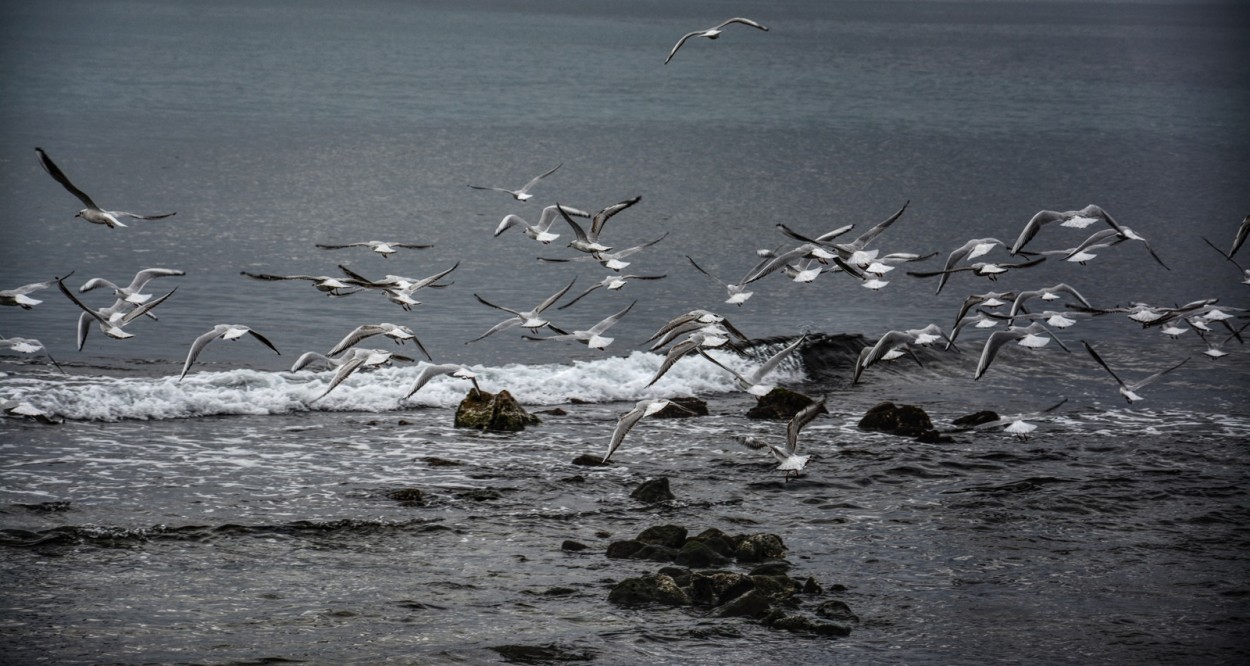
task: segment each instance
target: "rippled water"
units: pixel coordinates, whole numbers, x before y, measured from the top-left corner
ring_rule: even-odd
[[[400,4],[49,2],[0,9],[0,199],[4,212],[0,288],[67,274],[121,280],[152,264],[185,269],[157,322],[135,322],[133,340],[112,341],[95,332],[76,350],[73,306],[53,289],[36,309],[0,311],[0,334],[40,338],[68,373],[60,374],[39,356],[0,355],[0,400],[26,400],[66,422],[0,419],[0,661],[19,663],[493,663],[501,645],[545,647],[600,663],[1244,663],[1250,357],[1235,340],[1217,362],[1192,332],[1173,341],[1118,314],[1084,320],[1058,335],[1072,351],[1005,349],[982,380],[972,378],[985,333],[965,329],[957,353],[927,350],[849,381],[856,350],[888,330],[949,323],[968,293],[1069,283],[1098,306],[1218,299],[1231,308],[1250,305],[1236,271],[1201,241],[1227,247],[1244,210],[1249,89],[1243,9],[1231,3],[785,2],[765,7],[697,2]],[[1150,240],[1169,270],[1134,242],[1108,249],[1086,267],[1050,262],[991,284],[955,275],[945,289],[895,270],[881,292],[827,274],[811,285],[761,280],[751,301],[730,311],[723,288],[691,270],[684,256],[731,280],[755,263],[754,249],[783,244],[776,222],[814,235],[849,222],[864,230],[907,203],[907,212],[877,243],[882,251],[948,252],[973,236],[1012,240],[1035,210],[1099,204]],[[813,577],[826,592],[800,598],[800,611],[838,598],[860,618],[843,639],[792,634],[691,609],[617,607],[606,600],[613,582],[656,570],[657,563],[606,558],[606,545],[660,523],[781,536],[795,577]],[[606,353],[503,334],[465,345],[502,318],[472,297],[527,307],[577,276],[576,291],[599,280],[598,266],[535,263],[567,252],[492,231],[502,216],[536,206],[465,188],[468,183],[514,185],[561,162],[540,196],[591,209],[641,194],[605,231],[622,247],[670,234],[629,269],[669,277],[587,297],[554,320],[577,329],[638,299]],[[812,459],[802,478],[785,483],[768,453],[743,446],[741,437],[781,441],[786,424],[745,419],[753,400],[708,362],[690,359],[647,388],[662,359],[641,342],[670,317],[697,307],[719,311],[761,344],[750,358],[717,355],[741,372],[803,332],[815,339],[775,380],[829,402],[800,440]],[[469,363],[488,390],[507,389],[544,422],[514,435],[452,428],[465,382],[441,378],[402,401],[419,369],[412,364],[355,375],[320,401],[332,373],[288,370],[299,353],[326,348],[366,320],[410,324],[437,361]],[[1028,415],[1065,400],[1026,441],[998,431],[963,432],[936,444],[859,430],[859,417],[884,399],[924,407],[940,430],[975,410]],[[370,293],[330,300],[301,284],[253,282],[238,272],[334,273],[339,262],[367,275],[429,275],[459,262],[452,281],[408,314]],[[175,219],[118,230],[73,225],[77,203],[37,167],[36,144],[107,206],[179,211]],[[574,465],[577,455],[602,455],[616,418],[638,399],[681,395],[707,399],[709,417],[642,421],[606,468]],[[177,381],[190,340],[222,320],[249,324],[275,342],[281,356],[249,340],[209,345],[186,379]],[[1128,406],[1079,343],[1084,339],[1129,379],[1191,359]],[[669,66],[660,64],[676,37],[734,12],[772,26],[686,46]],[[313,245],[369,238],[436,243],[387,260]],[[641,481],[668,476],[676,501],[647,505],[629,497]],[[1033,242],[1048,249],[1076,245],[1084,233],[1048,228]],[[416,489],[424,500],[402,503],[393,492]],[[579,554],[560,549],[566,539],[590,546]]]

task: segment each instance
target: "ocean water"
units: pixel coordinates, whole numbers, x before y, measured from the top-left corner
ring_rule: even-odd
[[[1174,340],[1115,313],[1080,320],[1039,351],[1006,347],[981,379],[972,379],[987,333],[964,328],[953,352],[928,349],[850,380],[856,351],[889,330],[951,325],[969,293],[1070,284],[1098,308],[1215,299],[1231,313],[1250,304],[1239,270],[1202,241],[1227,250],[1247,209],[1250,14],[1236,3],[892,2],[682,2],[279,3],[55,2],[4,5],[0,27],[1,289],[67,275],[71,289],[96,276],[120,283],[154,265],[187,272],[149,283],[150,293],[177,292],[117,341],[92,329],[81,352],[74,336],[79,310],[55,288],[33,293],[43,304],[0,311],[0,335],[40,339],[65,372],[42,356],[0,351],[0,400],[28,401],[64,423],[0,419],[0,651],[10,663],[494,663],[499,645],[556,646],[599,663],[795,663],[1243,663],[1246,653],[1250,356],[1226,331],[1208,336],[1230,354],[1215,361],[1193,330]],[[796,576],[811,576],[830,591],[803,604],[842,599],[861,619],[843,639],[796,635],[686,609],[620,608],[606,601],[613,582],[656,569],[656,564],[605,558],[607,544],[661,523],[780,535]],[[703,359],[687,359],[647,387],[662,358],[643,342],[669,318],[696,308],[717,311],[757,342],[745,356],[713,352],[742,373],[800,334],[810,340],[771,380],[828,401],[829,412],[804,429],[800,446],[813,456],[801,479],[785,482],[768,453],[742,446],[742,437],[782,440],[786,424],[745,419],[755,400]],[[582,329],[634,302],[605,351],[505,331],[467,344],[505,317],[473,297],[525,310],[570,282],[578,294],[607,274],[597,263],[539,263],[574,256],[565,224],[549,247],[494,227],[510,212],[532,221],[553,202],[594,210],[637,195],[642,200],[607,223],[603,238],[619,249],[666,237],[633,257],[625,272],[666,277],[593,293],[548,317],[564,329]],[[436,361],[468,364],[487,390],[507,389],[544,422],[514,435],[452,428],[467,382],[440,377],[406,401],[418,363],[357,373],[319,401],[333,373],[289,368],[303,351],[325,352],[356,325],[384,321],[410,326]],[[1093,202],[1149,240],[1166,269],[1137,241],[1102,249],[1086,266],[1051,259],[992,281],[956,273],[943,288],[906,270],[935,270],[968,238],[1013,240],[1038,209],[1075,210]],[[685,259],[732,283],[758,261],[754,251],[792,246],[777,223],[813,236],[850,223],[858,234],[907,205],[902,217],[869,247],[938,256],[888,272],[879,291],[832,272],[806,285],[769,275],[741,307]],[[1025,442],[1003,432],[975,431],[938,445],[859,430],[862,413],[883,400],[922,406],[939,428],[980,409],[1027,415],[1063,401]],[[259,282],[239,273],[338,275],[340,264],[368,276],[428,276],[456,265],[445,288],[418,292],[422,304],[406,312],[372,292],[331,299],[301,281]],[[616,418],[641,398],[705,398],[709,417],[642,421],[606,468],[577,467],[575,456],[604,453]],[[177,216],[113,230],[72,218],[81,204],[39,168],[36,145],[104,207]],[[249,339],[209,344],[184,380],[177,380],[192,339],[219,323],[244,323],[273,341],[280,355]],[[1080,343],[1085,340],[1130,381],[1185,361],[1128,405]],[[730,26],[718,41],[690,40],[666,66],[663,59],[682,33],[747,15],[771,30]],[[628,497],[642,480],[668,476],[678,500],[649,506]],[[382,258],[366,250],[315,247],[374,239],[435,245]],[[1028,249],[1072,248],[1090,232],[1047,226]],[[515,187],[559,164],[526,204],[467,184]],[[402,505],[386,495],[410,487],[426,494],[421,506]],[[565,538],[591,546],[581,554],[560,551]],[[419,357],[412,345],[365,344]],[[101,308],[110,295],[96,290],[80,297]]]

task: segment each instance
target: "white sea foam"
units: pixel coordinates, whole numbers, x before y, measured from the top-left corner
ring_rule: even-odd
[[[414,407],[448,407],[457,405],[471,385],[465,380],[440,375],[404,401],[421,367],[409,365],[355,373],[322,399],[309,403],[323,393],[334,372],[263,372],[243,369],[220,372],[203,371],[187,375],[180,383],[172,376],[149,378],[92,376],[25,378],[0,384],[0,399],[24,400],[51,414],[74,420],[108,421],[187,418],[220,415],[265,415],[311,410],[381,412]],[[698,357],[682,359],[653,386],[646,386],[664,358],[659,354],[637,351],[630,354],[568,364],[484,366],[472,367],[483,390],[494,392],[506,389],[523,404],[539,406],[566,403],[574,399],[592,402],[636,401],[647,398],[705,395],[736,391],[729,373]],[[740,372],[749,372],[756,362],[732,354],[715,352],[717,359]],[[804,374],[798,364],[777,369],[774,381],[802,381]]]

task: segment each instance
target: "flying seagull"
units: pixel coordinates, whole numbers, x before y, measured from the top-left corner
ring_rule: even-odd
[[[290,372],[296,372],[312,362],[319,360],[337,367],[335,374],[326,389],[314,399],[310,400],[308,404],[318,401],[330,392],[352,374],[362,368],[375,367],[387,364],[392,360],[405,361],[411,361],[415,359],[378,349],[372,349],[352,348],[338,358],[329,357],[315,352],[306,352],[300,356],[292,367]]]
[[[549,324],[548,327],[557,332],[557,335],[541,337],[531,336],[522,336],[530,340],[573,340],[584,343],[591,349],[605,349],[615,338],[603,336],[604,332],[620,320],[623,316],[629,312],[636,303],[636,300],[624,309],[602,320],[587,330],[576,330],[571,333],[566,332]]]
[[[1082,340],[1082,344],[1093,359],[1107,371],[1119,386],[1119,392],[1129,404],[1143,399],[1136,391],[1154,382],[1164,375],[1178,368],[1189,360],[1188,358],[1173,366],[1153,374],[1143,379],[1133,382],[1126,382],[1117,375],[1087,342]]]
[[[511,190],[504,188],[473,185],[468,186],[474,189],[499,191],[510,195],[518,201],[524,202],[533,197],[528,191],[533,187],[541,180],[550,175],[560,168],[562,162],[554,168],[534,178],[519,189],[515,190]]]
[[[475,390],[481,390],[476,380],[476,374],[463,365],[455,364],[428,364],[423,367],[412,387],[403,399],[409,398],[436,376],[443,375],[470,380]]]
[[[530,311],[520,311],[490,303],[475,293],[474,296],[480,303],[508,313],[514,315],[497,324],[478,337],[465,343],[467,344],[478,341],[496,332],[517,326],[535,331],[548,325],[548,321],[541,318],[542,313],[567,293],[576,281],[576,276],[565,287],[545,299]]]
[[[63,373],[66,373],[61,366],[55,360],[42,342],[36,339],[15,337],[9,338],[0,337],[0,349],[10,349],[17,352],[29,354],[42,350],[55,367]]]
[[[44,301],[27,296],[27,294],[50,287],[56,283],[58,279],[54,279],[42,282],[27,284],[11,289],[0,290],[0,305],[7,306],[16,306],[25,309],[30,309]]]
[[[88,195],[76,187],[41,148],[36,147],[37,155],[42,168],[67,190],[82,202],[85,208],[76,213],[74,217],[80,217],[88,222],[105,225],[111,228],[128,226],[117,219],[121,217],[127,217],[144,220],[155,220],[169,217],[177,213],[172,213],[156,215],[143,215],[122,211],[109,211],[101,209]]]
[[[368,338],[377,335],[384,335],[391,338],[399,345],[411,339],[428,359],[433,359],[409,326],[384,323],[366,324],[359,326],[349,333],[329,351],[328,356],[334,356]]]
[[[280,354],[276,347],[264,336],[244,325],[228,324],[218,324],[212,329],[196,338],[191,345],[178,381],[183,379],[202,350],[207,344],[216,339],[235,340],[248,333],[276,353]]]
[[[672,404],[688,412],[692,411],[667,399],[650,399],[637,402],[634,408],[619,417],[611,437],[608,450],[602,459],[602,463],[607,463],[610,457],[620,445],[628,432],[643,418],[653,415]]]
[[[1036,349],[1046,345],[1052,338],[1066,352],[1071,352],[1061,341],[1041,323],[1036,321],[1025,327],[1010,326],[1007,330],[993,332],[987,339],[978,361],[978,365],[973,378],[979,380],[986,371],[1002,347],[1009,342],[1015,342],[1019,345],[1031,349]]]
[[[811,455],[798,455],[798,438],[801,430],[820,413],[827,413],[826,405],[826,396],[802,409],[790,420],[787,426],[785,447],[769,445],[770,450],[779,463],[777,470],[783,471],[787,483],[792,473],[795,479],[799,476],[799,472],[804,469]]]
[[[79,287],[79,293],[84,293],[98,288],[105,287],[112,289],[115,296],[135,305],[141,305],[152,298],[152,294],[144,294],[140,292],[150,280],[158,277],[177,276],[182,276],[186,273],[180,270],[164,268],[148,268],[137,272],[128,286],[120,287],[112,282],[103,278],[92,278]]]
[[[719,38],[724,28],[729,25],[736,23],[746,25],[764,31],[768,31],[768,28],[750,19],[735,17],[727,20],[709,29],[695,31],[685,34],[673,47],[665,61],[665,65],[672,59],[675,54],[685,43],[688,40],[695,37],[702,37],[714,40]]]
[[[590,219],[590,213],[567,206],[556,204],[544,208],[537,224],[531,225],[518,215],[510,214],[505,216],[494,231],[494,236],[498,237],[509,228],[520,227],[527,236],[544,244],[548,244],[557,239],[560,235],[549,231],[557,215],[557,209],[563,210],[567,214]]]
[[[370,241],[356,242],[344,244],[315,244],[316,247],[323,249],[342,249],[356,247],[367,247],[384,258],[388,258],[390,254],[396,253],[397,248],[412,249],[427,249],[434,246],[431,244],[424,244],[393,242],[387,242],[372,240]]]
[[[764,378],[774,370],[784,360],[806,341],[805,334],[770,357],[748,376],[740,374],[717,361],[699,347],[698,352],[710,361],[733,375],[735,383],[739,388],[757,396],[763,396],[769,393],[776,385],[764,384]]]

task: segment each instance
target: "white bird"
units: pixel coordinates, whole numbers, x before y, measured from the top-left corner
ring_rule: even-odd
[[[328,352],[327,356],[334,356],[368,338],[378,335],[384,335],[392,339],[399,345],[411,339],[428,359],[432,359],[429,353],[416,336],[412,329],[407,326],[384,322],[375,324],[366,324],[359,326],[349,333]]]
[[[453,283],[441,284],[437,282],[458,268],[458,261],[452,267],[424,278],[410,278],[396,275],[388,274],[379,280],[371,280],[341,265],[339,267],[348,277],[351,284],[360,287],[382,291],[388,300],[399,305],[407,311],[421,302],[413,298],[412,294],[421,289],[428,288],[444,288]]]
[[[587,289],[567,303],[558,307],[558,310],[566,309],[587,295],[598,289],[603,288],[613,291],[619,290],[625,286],[628,281],[633,280],[656,280],[665,278],[667,275],[635,275],[631,274],[623,275],[618,275],[615,274],[606,276],[599,282]]]
[[[415,382],[403,399],[409,398],[436,376],[444,375],[462,379],[467,379],[471,381],[474,389],[480,391],[476,378],[476,374],[465,366],[457,364],[428,364],[423,366]]]
[[[30,354],[42,350],[55,367],[63,373],[66,373],[61,366],[55,360],[42,342],[36,339],[16,337],[8,338],[0,337],[0,349],[9,349],[13,351],[26,354]]]
[[[699,37],[707,38],[713,40],[718,39],[725,27],[732,24],[741,24],[764,31],[768,31],[768,28],[752,20],[738,17],[728,19],[717,25],[709,29],[693,31],[682,36],[672,48],[665,61],[665,65],[670,61],[678,50],[684,45],[686,41],[692,38]]]
[[[569,225],[576,237],[567,246],[584,253],[609,252],[612,248],[599,242],[599,238],[607,221],[617,214],[642,200],[640,195],[631,198],[608,206],[595,213],[591,218],[591,224],[588,230],[584,230],[566,212],[564,207],[557,205],[557,211]]]
[[[1117,227],[1101,230],[1094,233],[1076,247],[1071,249],[1065,257],[1066,260],[1073,260],[1082,255],[1088,255],[1087,249],[1106,247],[1128,240],[1139,241],[1145,246],[1155,261],[1166,269],[1171,270],[1161,259],[1146,239],[1127,227]]]
[[[505,188],[470,185],[468,186],[474,189],[485,190],[491,190],[506,193],[510,195],[518,201],[524,202],[534,196],[528,192],[541,180],[558,170],[562,164],[558,164],[556,167],[540,175],[535,177],[522,187],[516,190],[510,190]]]
[[[1023,268],[1034,266],[1044,261],[1046,257],[1038,257],[1027,261],[1016,263],[1003,263],[981,262],[939,271],[907,271],[908,275],[923,278],[938,276],[943,276],[939,284],[939,292],[946,279],[946,276],[952,273],[968,271],[978,276],[985,277],[992,281],[997,280],[998,276],[1006,272],[1010,269]]]
[[[866,250],[867,245],[899,219],[909,205],[907,200],[897,212],[849,242],[841,243],[830,242],[832,237],[839,235],[850,227],[843,227],[815,239],[804,236],[779,223],[778,227],[785,234],[802,242],[818,245],[837,254],[844,262],[861,269],[870,265],[877,260],[878,252]],[[926,258],[917,256],[915,260]]]
[[[881,360],[886,353],[901,347],[920,346],[929,346],[941,340],[946,341],[946,349],[953,349],[959,351],[952,340],[935,324],[930,324],[920,329],[896,330],[891,330],[882,335],[870,349],[867,355],[861,356],[860,362],[861,366],[860,371],[869,367]]]
[[[522,336],[530,340],[573,340],[584,343],[591,349],[604,349],[615,339],[603,336],[605,331],[619,321],[625,314],[629,312],[636,303],[636,301],[624,309],[602,320],[587,330],[576,330],[571,333],[566,332],[548,323],[548,327],[557,332],[557,335],[540,337],[532,336]]]
[[[172,276],[182,276],[186,273],[180,270],[164,268],[148,268],[137,272],[128,286],[120,287],[112,282],[103,278],[92,278],[79,287],[79,293],[84,293],[102,287],[110,288],[116,297],[136,305],[141,305],[152,298],[152,294],[145,294],[140,292],[153,278]]]
[[[879,356],[877,362],[886,361],[894,361],[906,355],[911,357],[919,366],[923,367],[923,364],[910,346],[904,344],[887,349],[887,350]],[[873,351],[874,346],[866,346],[861,349],[853,368],[852,385],[858,384],[865,367],[865,362],[868,357]]]
[[[610,270],[618,272],[631,264],[622,260],[664,240],[669,233],[665,232],[662,236],[652,241],[614,252],[606,251],[597,251],[572,258],[550,258],[538,257],[539,261],[550,263],[562,263],[578,261],[596,261]]]
[[[724,303],[732,304],[740,306],[753,295],[753,291],[747,291],[746,286],[749,282],[748,277],[752,275],[760,266],[758,265],[746,274],[743,279],[736,283],[728,283],[710,273],[699,266],[689,255],[685,256],[694,268],[726,289],[728,296]],[[769,261],[766,257],[765,262]]]
[[[57,283],[57,278],[47,281],[27,284],[12,289],[0,290],[0,305],[7,306],[16,306],[25,309],[30,309],[44,301],[27,296],[27,294],[50,287]]]
[[[1025,327],[1018,327],[1014,326],[1002,331],[996,331],[989,336],[982,350],[973,379],[980,379],[998,353],[1001,348],[1009,342],[1015,342],[1019,345],[1031,349],[1039,348],[1046,345],[1049,339],[1053,339],[1066,352],[1071,352],[1055,335],[1039,322],[1034,322]]]
[[[25,401],[0,400],[0,412],[9,417],[31,418],[45,424],[58,424],[63,423],[63,419],[44,411]]]
[[[707,324],[689,333],[686,338],[669,348],[662,363],[646,386],[651,386],[656,382],[682,358],[698,353],[703,353],[703,348],[711,348],[733,346],[728,332],[718,324]]]
[[[962,329],[969,325],[973,325],[977,329],[993,328],[1006,318],[1004,316],[990,313],[983,310],[978,310],[975,314],[963,316],[956,323],[952,328],[949,337],[952,342],[957,338]]]
[[[978,430],[987,430],[1003,426],[1003,432],[1014,435],[1022,441],[1027,440],[1030,434],[1036,430],[1038,426],[1027,421],[1044,419],[1049,414],[1067,402],[1065,397],[1056,404],[1037,412],[1002,417],[994,420],[976,424],[970,427],[960,428],[955,431]]]
[[[266,337],[244,325],[230,324],[218,324],[209,331],[199,336],[193,341],[183,366],[179,381],[184,378],[202,350],[208,343],[216,339],[235,340],[246,334],[250,335],[275,352],[280,355],[279,351]]]
[[[1025,303],[1034,298],[1039,297],[1046,301],[1059,300],[1064,295],[1070,296],[1087,309],[1092,307],[1088,301],[1077,290],[1065,283],[1060,283],[1055,285],[1035,290],[1020,291],[1015,297],[1006,318],[1010,321],[1021,313],[1026,311],[1023,307]]]
[[[505,216],[494,231],[494,236],[498,237],[506,230],[515,227],[520,227],[527,236],[544,244],[548,244],[560,237],[558,233],[550,233],[550,228],[557,216],[557,206],[569,215],[586,218],[590,218],[590,213],[567,206],[557,204],[545,207],[537,224],[531,225],[518,215],[510,214]]]
[[[1061,227],[1084,228],[1098,221],[1103,221],[1114,227],[1118,226],[1105,210],[1095,205],[1091,204],[1082,209],[1074,211],[1064,211],[1042,210],[1036,213],[1025,226],[1021,233],[1010,249],[1010,254],[1015,255],[1019,254],[1024,246],[1033,238],[1043,226],[1059,221]]]
[[[996,308],[1005,305],[1016,296],[1015,291],[997,292],[992,291],[979,294],[973,294],[968,296],[964,301],[955,319],[958,327],[958,322],[962,321],[971,309],[978,306],[982,308]]]
[[[1185,364],[1190,359],[1188,358],[1173,366],[1153,374],[1143,379],[1133,382],[1126,382],[1120,378],[1086,341],[1081,341],[1085,348],[1093,359],[1109,373],[1119,386],[1119,392],[1129,404],[1143,399],[1136,391],[1156,381],[1161,377]]]
[[[675,405],[688,412],[691,411],[666,399],[650,399],[637,402],[634,408],[619,417],[611,437],[608,450],[602,459],[602,463],[607,463],[612,454],[617,450],[626,435],[641,419],[655,414],[671,404]]]
[[[1006,246],[1002,241],[994,238],[979,238],[970,240],[954,250],[949,254],[938,284],[937,293],[939,293],[949,277],[950,273],[960,261],[973,259],[985,255],[997,246]]]
[[[110,307],[99,309],[92,309],[81,301],[65,286],[62,278],[57,281],[58,287],[70,300],[83,310],[78,323],[78,348],[80,352],[83,348],[91,320],[96,320],[102,332],[115,339],[126,339],[134,336],[122,330],[126,325],[139,317],[144,315],[174,294],[175,289],[160,297],[136,306],[119,298]]]
[[[261,273],[252,273],[245,271],[239,271],[243,275],[257,280],[268,281],[293,280],[306,280],[312,282],[314,288],[330,296],[345,296],[362,290],[357,286],[331,276],[293,275],[280,275]]]
[[[490,307],[507,312],[513,316],[497,324],[478,337],[468,341],[466,344],[478,341],[496,332],[518,326],[535,331],[549,325],[548,321],[541,318],[542,313],[562,297],[575,283],[576,277],[565,287],[545,299],[534,308],[528,311],[519,311],[490,303],[475,293],[474,297],[481,303]]]
[[[721,326],[729,335],[743,342],[749,341],[747,337],[722,316],[703,309],[696,309],[674,318],[665,324],[654,334],[643,342],[648,343],[659,339],[649,350],[654,351],[667,345],[679,335],[700,329],[713,324]]]
[[[176,214],[172,213],[156,215],[143,215],[122,211],[109,211],[101,209],[89,196],[75,186],[60,169],[41,148],[36,147],[37,155],[42,168],[69,192],[81,201],[85,207],[74,215],[92,223],[103,224],[110,228],[127,227],[117,218],[122,217],[145,220],[154,220],[166,218]]]
[[[356,247],[367,247],[384,258],[387,258],[401,248],[406,249],[427,249],[434,246],[431,244],[423,244],[396,242],[387,242],[372,240],[371,241],[357,242],[342,244],[315,244],[316,247],[323,249],[342,249]]]
[[[827,396],[823,396],[819,401],[814,402],[801,410],[788,422],[784,447],[770,445],[770,450],[779,463],[777,470],[782,471],[787,483],[792,473],[796,479],[809,461],[811,455],[798,455],[798,440],[801,430],[821,413],[827,413],[826,404]]]
[[[735,383],[739,388],[757,396],[764,396],[776,387],[772,384],[765,384],[763,379],[777,368],[779,364],[789,356],[805,342],[807,336],[803,335],[771,356],[746,377],[717,361],[699,347],[698,352],[710,361],[733,375]]]
[[[1246,269],[1231,256],[1226,254],[1207,239],[1203,238],[1204,241],[1224,257],[1240,271],[1242,276],[1242,284],[1250,285],[1250,269]],[[1239,239],[1234,245],[1234,251],[1240,247],[1242,239],[1239,234]],[[1247,228],[1243,225],[1239,233]],[[1247,220],[1250,220],[1250,216],[1247,216]]]
[[[352,348],[339,357],[335,358],[329,357],[316,352],[306,352],[300,356],[292,367],[290,372],[296,372],[315,361],[321,361],[336,367],[336,372],[325,391],[312,400],[308,404],[318,401],[330,392],[356,371],[365,368],[377,367],[395,361],[413,361],[414,359],[387,351],[378,349],[372,349]]]

